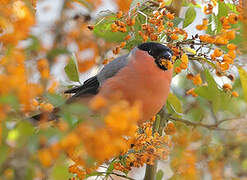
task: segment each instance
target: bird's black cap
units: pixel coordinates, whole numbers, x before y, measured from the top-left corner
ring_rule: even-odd
[[[160,63],[163,58],[167,60],[171,60],[173,53],[171,49],[164,45],[156,42],[149,42],[141,44],[138,47],[140,50],[147,51],[149,55],[151,55],[155,60],[155,61],[159,68],[164,69],[162,70],[167,70],[167,68]]]

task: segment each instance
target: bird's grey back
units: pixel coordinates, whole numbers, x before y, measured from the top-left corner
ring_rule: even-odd
[[[103,67],[103,68],[96,76],[100,84],[101,86],[102,84],[105,80],[114,76],[117,72],[128,64],[129,56],[128,58],[129,54],[127,54],[122,56],[121,56],[112,61]]]

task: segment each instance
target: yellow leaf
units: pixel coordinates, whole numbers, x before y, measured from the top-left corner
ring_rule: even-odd
[[[244,94],[245,100],[247,103],[247,73],[242,67],[238,67],[239,75],[240,75],[240,79],[242,86]]]
[[[196,51],[193,49],[186,47],[182,48],[187,52],[194,54],[196,54]]]

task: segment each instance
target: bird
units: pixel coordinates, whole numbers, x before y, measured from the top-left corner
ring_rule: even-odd
[[[157,114],[165,104],[170,90],[170,86],[173,72],[172,68],[168,68],[166,63],[162,63],[164,59],[170,62],[172,62],[173,53],[171,49],[161,43],[155,42],[145,42],[132,49],[128,54],[122,55],[104,66],[98,74],[88,79],[80,86],[75,87],[65,91],[64,94],[73,94],[67,101],[66,103],[79,102],[83,99],[91,99],[97,96],[100,96],[108,100],[114,93],[119,92],[121,93],[121,98],[125,100],[131,105],[137,101],[141,103],[141,109],[142,115],[141,122],[147,121]],[[60,109],[56,107],[53,112],[49,113],[48,120],[55,119]],[[31,118],[38,121],[39,121],[43,114],[39,114]]]

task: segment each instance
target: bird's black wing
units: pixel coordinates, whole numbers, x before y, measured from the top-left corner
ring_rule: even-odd
[[[79,97],[81,98],[84,97],[92,96],[97,94],[99,89],[100,84],[96,76],[93,76],[84,82],[82,86],[72,87],[74,88],[69,89],[64,92],[66,94],[75,94],[72,97],[67,100],[67,103],[69,103],[73,101],[75,99]]]
[[[99,83],[99,82],[96,76],[94,76],[90,78],[84,82],[82,86],[72,87],[74,88],[69,89],[64,92],[66,94],[74,93],[73,97],[74,96],[77,97],[83,94],[90,94],[94,95],[98,93]]]
[[[118,71],[124,67],[125,67],[128,62],[128,54],[127,54],[117,58],[113,61],[103,67],[103,68],[97,75],[90,78],[83,83],[83,85],[78,87],[78,86],[65,91],[64,93],[71,93],[75,94],[67,101],[70,102],[71,102],[72,99],[75,99],[79,97],[81,98],[90,96],[95,95],[98,93],[100,85],[106,80],[109,78],[113,77]]]

